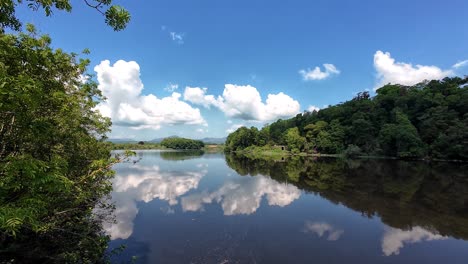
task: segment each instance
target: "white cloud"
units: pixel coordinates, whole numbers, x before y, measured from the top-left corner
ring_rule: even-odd
[[[307,110],[307,111],[311,112],[318,111],[321,109],[319,107],[312,105],[310,105]]]
[[[191,87],[187,86],[184,92],[184,100],[191,102],[191,103],[201,105],[209,109],[211,105],[217,106],[219,107],[222,102],[222,100],[218,95],[218,99],[217,99],[212,95],[206,95],[207,88]]]
[[[322,80],[328,78],[332,75],[336,75],[340,73],[340,71],[332,64],[323,64],[325,71],[321,71],[320,67],[316,66],[313,70],[309,69],[305,70],[305,69],[300,70],[299,72],[302,76],[305,81],[316,80]]]
[[[327,234],[327,240],[331,241],[335,241],[339,239],[344,232],[344,230],[338,229],[329,224],[325,222],[316,222],[306,221],[303,230],[305,233],[310,232],[314,233],[318,235],[318,237],[322,237],[323,235]]]
[[[229,117],[252,121],[269,121],[281,118],[288,118],[297,114],[300,110],[300,106],[298,102],[287,95],[281,92],[277,94],[268,94],[265,104],[263,103],[260,94],[256,88],[250,85],[242,86],[231,84],[226,84],[222,95],[216,98],[212,95],[206,95],[207,88],[187,87],[184,93],[184,99],[195,104],[202,105],[205,107],[215,106],[225,113]]]
[[[179,88],[179,85],[177,84],[169,83],[164,89],[164,90],[169,92],[173,92]]]
[[[202,117],[199,110],[180,100],[181,94],[175,92],[170,96],[162,98],[157,98],[154,94],[142,95],[143,87],[140,77],[140,69],[138,64],[133,61],[128,62],[120,60],[110,66],[110,61],[104,60],[93,69],[97,72],[97,78],[99,83],[98,87],[107,99],[96,107],[103,115],[111,118],[114,125],[121,126],[127,126],[136,129],[141,129],[145,128],[158,129],[163,125],[176,125],[180,124],[201,125],[206,125],[206,121]]]
[[[134,165],[128,165],[124,164],[120,166],[129,166],[129,169],[118,170],[113,182],[113,188],[112,199],[116,206],[115,213],[116,223],[104,223],[104,228],[112,239],[126,239],[133,233],[133,221],[138,213],[137,202],[142,201],[147,203],[155,199],[167,201],[170,206],[178,204],[178,197],[182,196],[192,189],[196,189],[202,177],[207,174],[207,170],[203,168],[199,171],[170,172],[166,171],[161,171],[158,166],[147,166],[138,163]]]
[[[407,231],[390,227],[386,229],[382,241],[382,250],[385,256],[389,256],[393,254],[398,255],[405,244],[411,244],[418,243],[423,241],[442,240],[448,239],[448,237],[437,234],[431,231],[425,229],[419,226],[417,226]]]
[[[172,40],[176,42],[178,44],[183,44],[184,42],[184,34],[182,33],[173,32],[169,32],[169,34]]]
[[[396,62],[389,52],[383,52],[379,50],[374,55],[374,66],[377,72],[377,88],[389,83],[405,85],[413,85],[425,80],[441,79],[453,74],[453,70],[443,70],[435,66],[415,65],[408,63],[400,62]]]
[[[293,185],[285,184],[263,176],[256,176],[254,177],[240,177],[226,182],[217,190],[211,193],[205,192],[189,195],[181,198],[181,203],[183,211],[203,211],[203,204],[209,204],[213,202],[219,203],[223,209],[224,215],[253,214],[260,206],[261,199],[265,196],[269,206],[278,206],[283,207],[288,205],[300,197],[301,191]]]
[[[461,61],[453,65],[452,67],[456,69],[464,67],[468,65],[468,60],[463,60],[465,61]]]

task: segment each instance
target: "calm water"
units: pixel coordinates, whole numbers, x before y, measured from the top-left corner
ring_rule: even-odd
[[[138,257],[137,263],[468,263],[468,169],[467,165],[438,163],[431,165],[419,162],[315,160],[293,159],[285,161],[256,161],[234,156],[215,154],[139,151],[138,156],[142,159],[137,163],[118,164],[113,195],[116,207],[116,224],[105,226],[112,238],[111,248],[124,244],[128,247],[115,260],[127,262],[133,255]]]

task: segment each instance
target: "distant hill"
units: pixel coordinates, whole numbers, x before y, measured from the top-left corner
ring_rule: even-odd
[[[206,144],[224,144],[226,140],[226,138],[225,137],[221,138],[212,138],[208,137],[206,138],[198,139],[200,140]],[[109,138],[107,141],[114,143],[121,143],[119,144],[126,143],[135,143],[139,141],[134,139],[128,138]],[[181,138],[178,136],[173,135],[173,136],[166,137],[162,138],[157,138],[144,142],[159,143],[164,139],[167,138]]]
[[[224,144],[224,143],[226,140],[225,136],[224,138],[203,138],[198,140],[200,140],[206,144]],[[160,143],[164,138],[155,138],[155,139],[148,141],[151,142],[156,143]],[[168,138],[181,138],[178,136],[174,136],[176,135],[167,137]]]

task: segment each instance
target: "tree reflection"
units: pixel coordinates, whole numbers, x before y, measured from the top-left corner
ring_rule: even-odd
[[[197,158],[201,157],[204,153],[204,151],[200,150],[188,150],[186,151],[162,151],[161,150],[160,155],[163,160],[185,160]]]
[[[255,160],[242,156],[230,155],[225,158],[228,165],[241,175],[254,175],[261,174],[268,175],[277,181],[291,183],[299,188],[319,195],[335,203],[344,205],[369,217],[379,216],[383,222],[393,228],[397,228],[404,232],[412,232],[417,227],[432,231],[433,236],[448,236],[468,240],[468,178],[466,174],[468,168],[467,164],[432,163],[384,160],[364,160],[314,159],[299,157],[289,158],[286,162],[270,160]]]

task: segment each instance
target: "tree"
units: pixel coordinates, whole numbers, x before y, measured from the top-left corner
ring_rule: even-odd
[[[204,147],[204,143],[200,140],[196,140],[184,138],[174,137],[170,137],[162,140],[160,144],[165,147],[167,148],[176,149],[182,149],[199,150],[203,148]]]
[[[391,156],[395,156],[404,158],[417,157],[422,157],[425,153],[425,148],[423,142],[422,142],[416,129],[411,123],[406,115],[399,110],[395,110],[395,123],[387,124],[382,127],[379,137],[379,141],[385,154]]]
[[[71,12],[72,6],[69,0],[13,0],[2,0],[0,3],[0,32],[4,32],[4,28],[10,28],[16,31],[21,30],[21,23],[15,15],[15,10],[17,5],[26,2],[29,8],[36,11],[42,8],[47,16],[51,16],[54,9]],[[105,17],[105,23],[114,29],[115,31],[119,31],[125,29],[130,20],[130,16],[129,12],[120,6],[112,4],[112,0],[83,0],[84,4],[93,9],[94,9]]]
[[[241,150],[249,146],[253,145],[257,145],[257,139],[259,132],[257,128],[255,127],[251,127],[250,129],[245,127],[241,127],[237,129],[237,130],[230,134],[228,136],[225,143],[225,151],[232,151]]]
[[[47,36],[37,36],[33,26],[27,26],[28,32],[17,35],[0,34],[0,214],[0,246],[3,255],[22,262],[30,262],[29,256],[36,262],[43,262],[45,258],[59,262],[63,258],[70,258],[75,262],[95,262],[100,259],[107,246],[107,241],[100,228],[99,214],[93,214],[93,209],[100,205],[104,207],[108,206],[102,198],[111,191],[112,165],[119,160],[110,156],[109,144],[104,141],[111,124],[109,119],[102,116],[95,108],[98,102],[103,98],[95,83],[89,78],[84,78],[89,60],[79,58],[77,54],[68,54],[59,49],[51,49],[51,39]]]
[[[300,136],[299,131],[297,127],[292,128],[288,129],[285,135],[285,140],[287,143],[289,149],[294,152],[298,152],[302,150],[303,150],[306,140],[304,137]]]

